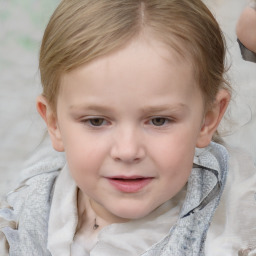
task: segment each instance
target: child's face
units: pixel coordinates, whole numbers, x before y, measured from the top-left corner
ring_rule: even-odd
[[[57,118],[56,137],[52,143],[60,150],[65,151],[71,173],[81,191],[89,197],[97,214],[114,217],[131,219],[143,217],[175,195],[186,183],[191,171],[195,147],[200,139],[202,126],[204,121],[204,107],[202,95],[194,79],[192,65],[179,57],[167,47],[152,39],[148,40],[140,38],[135,40],[126,47],[107,56],[102,57],[63,76],[61,82],[61,87],[57,102]]]

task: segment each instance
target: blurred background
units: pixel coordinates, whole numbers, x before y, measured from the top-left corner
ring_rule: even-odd
[[[36,96],[41,93],[41,88],[38,69],[38,59],[40,43],[44,29],[50,16],[60,0],[0,0],[0,196],[14,188],[25,162],[34,151],[40,144],[43,138],[46,128],[36,111],[35,104]],[[228,112],[229,118],[234,122],[226,121],[223,122],[222,127],[227,127],[227,132],[226,141],[232,145],[242,148],[252,155],[256,161],[256,63],[247,62],[242,60],[239,47],[236,41],[235,26],[241,12],[248,2],[245,0],[204,0],[207,5],[219,22],[227,41],[228,48],[227,63],[231,65],[228,74],[230,78],[232,87],[234,88],[233,99]]]

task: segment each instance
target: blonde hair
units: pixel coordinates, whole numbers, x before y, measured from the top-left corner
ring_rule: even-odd
[[[63,0],[53,14],[45,31],[41,46],[39,66],[43,88],[43,94],[54,111],[56,110],[56,102],[62,74],[70,71],[93,60],[98,57],[103,56],[123,46],[145,29],[149,29],[160,40],[177,51],[182,57],[191,59],[194,67],[195,77],[207,103],[213,102],[219,89],[224,87],[228,88],[228,84],[224,78],[225,68],[225,42],[218,24],[208,8],[199,0]]]

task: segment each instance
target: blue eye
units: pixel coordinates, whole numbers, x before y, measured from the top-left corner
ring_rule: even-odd
[[[151,123],[155,126],[161,126],[165,125],[168,121],[168,119],[166,118],[161,117],[158,117],[151,119]]]

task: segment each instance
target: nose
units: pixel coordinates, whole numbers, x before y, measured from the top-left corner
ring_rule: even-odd
[[[146,152],[142,137],[140,133],[135,129],[127,127],[123,129],[119,129],[115,134],[113,140],[114,141],[113,145],[111,149],[111,157],[116,161],[118,161],[126,163],[137,163],[141,161],[145,158]]]

